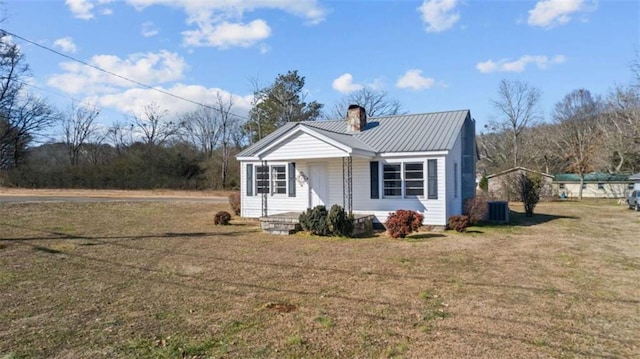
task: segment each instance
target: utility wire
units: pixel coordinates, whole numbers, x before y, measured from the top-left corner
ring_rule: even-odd
[[[15,80],[22,84],[35,89],[60,97],[64,98],[80,103],[87,102],[82,100],[55,92],[38,86],[32,84],[21,80]],[[119,111],[91,104],[91,106],[95,107],[103,111],[111,112],[117,114],[119,114],[129,119],[135,120],[136,119],[135,115],[131,115],[124,112]]]
[[[141,82],[126,77],[76,58],[58,51],[52,48],[45,46],[4,29],[0,29],[0,36],[4,36],[9,35],[48,51],[73,61],[84,65],[110,75],[119,78],[137,85],[172,97],[181,100],[209,109],[222,113],[221,110],[209,105],[189,99]],[[249,120],[248,117],[229,112],[229,114],[242,119]]]

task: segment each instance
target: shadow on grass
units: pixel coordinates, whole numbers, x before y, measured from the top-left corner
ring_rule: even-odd
[[[247,229],[239,231],[237,230],[226,232],[171,232],[143,235],[133,235],[129,236],[125,235],[115,236],[85,236],[56,231],[38,230],[47,233],[47,235],[30,237],[4,238],[0,238],[0,242],[20,241],[39,240],[138,240],[156,238],[192,238],[205,237],[228,236],[234,237],[244,235],[250,233],[258,232],[258,229]],[[102,244],[93,242],[81,244],[88,246]],[[32,228],[10,225],[6,225],[8,226],[33,230]],[[231,228],[234,226],[226,226],[226,228]]]
[[[447,237],[446,235],[439,233],[419,233],[421,234],[410,235],[405,238],[404,241],[409,242],[420,242],[431,239],[436,238],[442,238]]]
[[[479,223],[474,226],[479,228],[486,227],[513,226],[519,226],[526,227],[538,225],[560,219],[568,219],[577,220],[581,218],[575,216],[555,215],[539,213],[534,213],[532,217],[527,217],[525,213],[512,210],[509,211],[509,222],[501,224],[499,223],[485,222]],[[484,233],[481,231],[467,231],[467,233]]]

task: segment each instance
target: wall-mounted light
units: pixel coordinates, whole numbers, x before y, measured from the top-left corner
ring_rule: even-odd
[[[303,171],[300,171],[299,175],[297,177],[297,181],[299,184],[301,186],[308,181],[308,178]]]

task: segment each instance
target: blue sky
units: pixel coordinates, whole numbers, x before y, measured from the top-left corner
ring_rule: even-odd
[[[246,115],[250,106],[253,80],[266,87],[279,74],[295,69],[306,78],[307,99],[320,101],[328,108],[351,91],[366,87],[384,90],[403,104],[403,110],[412,113],[469,109],[478,122],[478,130],[495,115],[490,103],[501,79],[517,79],[526,81],[543,91],[541,107],[548,118],[555,104],[568,92],[581,87],[604,96],[612,86],[628,84],[633,78],[630,68],[640,41],[640,2],[628,0],[613,1],[565,0],[520,1],[481,1],[431,0],[427,1],[201,0],[76,0],[58,1],[10,0],[5,2],[6,20],[0,25],[4,30],[112,72],[198,102],[211,103],[218,92],[234,100],[234,113]],[[91,102],[104,109],[100,120],[106,124],[140,110],[142,106],[154,102],[176,114],[193,109],[194,105],[99,72],[15,37],[31,67],[33,90],[63,108],[71,102],[70,98]]]

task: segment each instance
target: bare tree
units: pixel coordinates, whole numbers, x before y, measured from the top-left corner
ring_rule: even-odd
[[[555,104],[554,119],[559,126],[557,136],[557,147],[565,156],[568,162],[568,168],[580,176],[579,199],[582,199],[582,190],[585,174],[593,170],[594,164],[601,139],[597,127],[597,122],[602,110],[601,102],[593,97],[589,91],[584,89],[579,89],[571,92],[565,96],[563,100]]]
[[[600,159],[604,166],[609,167],[610,172],[621,172],[626,165],[628,170],[635,170],[635,164],[631,159],[640,158],[640,91],[633,87],[620,87],[620,86],[611,91],[606,100],[604,114],[598,124],[598,128],[604,139],[605,151],[601,151],[605,157]]]
[[[106,136],[115,148],[118,155],[121,155],[122,149],[130,145],[133,141],[132,136],[133,124],[128,124],[124,122],[120,121],[115,121],[109,128],[106,134]]]
[[[98,108],[92,105],[80,105],[72,104],[70,109],[67,115],[62,117],[62,126],[65,144],[67,148],[70,164],[76,167],[79,163],[81,151],[88,140],[95,130],[94,122],[100,112]]]
[[[29,74],[29,68],[20,49],[7,34],[1,33],[0,38],[0,169],[4,169],[17,166],[22,160],[28,145],[38,137],[47,128],[54,122],[54,110],[43,99],[23,93],[23,79]]]
[[[520,149],[521,135],[526,128],[542,118],[539,106],[541,95],[541,91],[525,82],[514,80],[507,80],[503,79],[499,84],[497,98],[490,100],[497,113],[498,120],[491,124],[498,129],[507,130],[511,135],[512,141],[513,167],[520,166]]]
[[[230,96],[226,101],[218,91],[217,98],[216,107],[218,110],[220,121],[221,151],[221,166],[222,188],[226,188],[228,179],[229,164],[231,157],[231,144],[232,134],[239,131],[238,121],[231,111],[233,107],[233,100]]]
[[[180,128],[180,124],[177,124],[172,121],[166,121],[165,118],[169,114],[168,110],[162,108],[156,103],[152,103],[143,107],[143,111],[141,115],[134,115],[134,127],[141,131],[144,141],[147,145],[156,146],[162,145],[168,140],[179,132]]]
[[[372,117],[376,117],[394,115],[400,114],[402,110],[402,106],[399,100],[390,97],[386,91],[379,90],[375,90],[369,87],[365,87],[357,91],[352,92],[340,100],[335,104],[332,113],[328,116],[334,119],[337,118],[346,118],[347,109],[349,105],[359,105],[365,109],[367,116]]]
[[[221,126],[219,113],[211,106],[206,107],[201,107],[193,111],[186,113],[181,116],[181,120],[183,124],[184,133],[188,141],[201,150],[209,160],[213,155],[213,153],[219,144]]]
[[[56,111],[46,102],[42,99],[29,94],[25,97],[20,99],[9,112],[9,117],[0,118],[0,169],[14,167],[18,166],[22,161],[29,143],[33,141],[36,136],[42,135],[44,130],[49,128],[55,121],[57,117]]]

